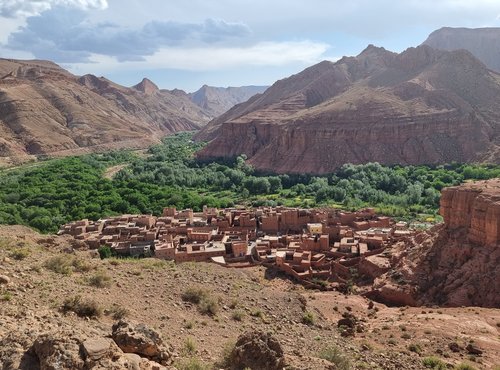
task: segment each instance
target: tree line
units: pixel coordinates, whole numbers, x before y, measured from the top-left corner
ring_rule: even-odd
[[[193,154],[205,144],[193,142],[191,133],[181,133],[164,139],[162,143],[149,149],[146,156],[140,156],[128,151],[120,151],[44,161],[35,167],[24,166],[18,169],[0,171],[0,223],[28,225],[42,232],[56,232],[62,223],[87,218],[95,220],[106,216],[129,213],[149,213],[159,215],[164,207],[192,208],[198,212],[205,205],[222,208],[238,204],[275,206],[280,205],[305,207],[330,206],[352,209],[368,206],[376,207],[381,213],[402,218],[414,218],[420,215],[436,215],[439,206],[440,190],[446,186],[457,185],[469,179],[486,179],[500,176],[500,167],[495,165],[454,164],[438,166],[384,166],[377,163],[358,165],[346,164],[333,173],[323,176],[300,174],[268,174],[260,173],[248,165],[244,155],[235,158],[215,161],[198,161]],[[103,177],[105,169],[118,164],[128,164],[111,179]]]

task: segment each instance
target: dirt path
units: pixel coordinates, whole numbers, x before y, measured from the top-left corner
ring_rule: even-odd
[[[117,173],[129,165],[127,164],[121,164],[119,165],[118,165],[107,168],[104,174],[104,178],[109,179],[111,180]]]

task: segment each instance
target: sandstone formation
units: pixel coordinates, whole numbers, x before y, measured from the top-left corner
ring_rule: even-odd
[[[457,307],[464,306],[500,307],[500,241],[498,231],[500,220],[499,204],[500,198],[500,179],[466,183],[462,185],[443,189],[440,212],[444,219],[444,224],[422,233],[395,246],[391,258],[391,270],[375,279],[374,290],[368,295],[385,302],[396,305],[407,305],[434,304]]]
[[[205,112],[214,118],[219,116],[227,111],[235,105],[245,102],[255,95],[263,93],[269,86],[253,86],[231,87],[223,88],[204,85],[200,89],[193,93],[188,94],[189,98],[197,105],[201,107]]]
[[[500,92],[500,75],[489,70],[468,52],[463,50],[451,52],[433,49],[425,45],[397,54],[371,45],[356,57],[345,57],[335,63],[324,61],[284,80],[278,81],[261,95],[255,96],[245,103],[236,106],[204,127],[196,139],[209,141],[207,147],[198,154],[202,157],[230,157],[246,153],[250,163],[258,169],[282,173],[291,172],[328,173],[345,163],[361,163],[376,161],[386,164],[434,164],[454,161],[463,162],[488,159],[495,161],[499,156],[497,152],[500,106],[497,96]]]
[[[444,27],[430,34],[423,44],[428,45],[437,49],[450,50],[455,50],[464,49],[469,51],[491,69],[500,72],[500,28],[475,28],[477,29]]]
[[[180,97],[166,90],[160,90],[150,81],[146,79],[132,88],[123,87],[104,78],[91,75],[79,77],[73,75],[53,63],[45,61],[25,61],[0,59],[0,157],[11,157],[27,155],[54,154],[77,154],[85,152],[118,148],[144,147],[158,141],[163,136],[178,131],[198,129],[209,120],[209,116],[200,108],[185,97]]]
[[[440,212],[448,229],[455,229],[462,228],[466,230],[468,240],[474,244],[483,245],[497,245],[500,241],[500,179],[467,183],[460,186],[447,188],[443,189],[441,199]]]

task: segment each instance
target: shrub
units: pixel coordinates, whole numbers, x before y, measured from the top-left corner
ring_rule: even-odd
[[[194,355],[196,352],[196,344],[193,338],[189,337],[185,339],[184,346],[184,352],[188,355]]]
[[[315,317],[313,313],[309,311],[307,311],[303,314],[302,318],[302,322],[307,325],[313,325],[315,321]]]
[[[408,345],[408,350],[415,353],[420,354],[422,351],[422,349],[420,345],[418,344],[413,343],[413,344]]]
[[[215,368],[230,368],[231,364],[231,361],[233,353],[235,346],[236,343],[233,341],[229,341],[224,345],[221,356],[220,360],[217,361],[214,365]]]
[[[98,317],[102,315],[102,310],[96,301],[88,300],[83,300],[81,296],[73,296],[75,297],[70,297],[65,300],[61,308],[64,313],[70,312],[70,311],[75,313],[79,316],[84,317]]]
[[[181,360],[175,363],[175,369],[182,370],[210,370],[213,368],[212,367],[204,363],[197,358],[192,357],[192,358]]]
[[[253,317],[261,318],[262,320],[263,316],[263,312],[259,309],[255,309],[257,310],[254,310],[249,314]]]
[[[125,318],[129,313],[128,309],[127,309],[124,307],[116,305],[114,305],[109,309],[109,313],[114,320],[119,320]]]
[[[108,246],[102,246],[98,248],[98,252],[101,259],[109,258],[113,256],[114,255],[112,249]]]
[[[74,271],[79,272],[85,272],[91,270],[92,266],[86,262],[74,256],[68,255],[60,255],[47,259],[44,264],[45,268],[57,273],[65,275],[71,275]]]
[[[12,299],[12,294],[10,292],[6,291],[4,293],[3,291],[1,295],[0,296],[0,300],[3,301],[11,301]]]
[[[73,271],[72,266],[70,260],[68,256],[64,256],[60,255],[62,256],[55,256],[45,261],[45,262],[44,266],[48,269],[54,272],[65,275],[70,275]]]
[[[218,310],[218,301],[214,298],[210,296],[206,296],[200,301],[199,305],[199,309],[201,313],[206,314],[212,316],[216,314]]]
[[[340,351],[336,346],[330,346],[319,352],[318,357],[326,360],[336,365],[334,369],[343,370],[351,370],[351,365],[349,359],[342,355]]]
[[[411,339],[411,335],[408,333],[403,333],[401,336],[401,338],[407,340]]]
[[[422,360],[422,363],[424,367],[429,368],[435,370],[443,370],[447,369],[447,367],[445,363],[437,357],[431,356],[432,357],[427,357]]]
[[[30,252],[30,250],[26,248],[16,248],[10,253],[10,257],[17,260],[22,260],[29,256]]]
[[[185,301],[196,304],[199,304],[202,300],[208,296],[207,292],[203,289],[202,288],[198,288],[190,287],[182,293],[181,298]]]
[[[236,321],[242,321],[244,317],[244,312],[240,310],[235,310],[232,315],[232,319]]]
[[[99,288],[103,288],[111,286],[111,277],[104,272],[100,271],[102,272],[98,272],[94,275],[88,278],[88,284],[95,287]]]
[[[475,370],[476,368],[469,364],[465,363],[460,363],[454,367],[454,370]]]

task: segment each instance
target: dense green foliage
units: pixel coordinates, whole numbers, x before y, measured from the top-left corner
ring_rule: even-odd
[[[244,155],[232,160],[205,163],[197,161],[193,154],[204,145],[191,142],[191,134],[183,133],[165,139],[163,144],[151,147],[147,156],[140,157],[130,152],[123,151],[52,160],[0,172],[0,224],[25,224],[44,232],[55,232],[63,223],[84,218],[97,219],[104,216],[128,213],[147,213],[160,214],[165,205],[200,210],[203,205],[226,207],[238,204],[303,206],[334,206],[351,209],[374,205],[381,213],[401,217],[414,218],[421,214],[434,215],[438,209],[439,192],[444,186],[456,185],[468,179],[485,179],[500,176],[500,167],[483,165],[409,166],[386,167],[376,163],[361,165],[345,165],[334,173],[327,176],[295,175],[271,175],[258,173],[246,163]],[[118,164],[128,164],[112,180],[104,178],[105,169]]]

